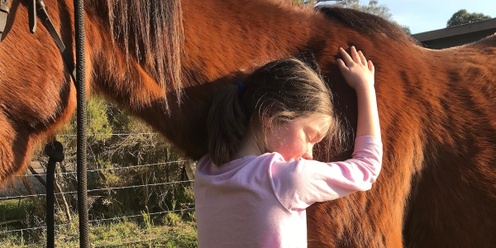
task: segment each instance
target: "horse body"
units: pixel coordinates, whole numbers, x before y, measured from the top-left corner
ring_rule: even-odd
[[[496,117],[493,111],[496,101],[496,36],[490,37],[480,42],[460,47],[436,51],[417,46],[401,29],[379,18],[349,10],[325,9],[319,12],[280,1],[202,1],[184,0],[177,6],[172,0],[167,8],[182,9],[183,33],[155,25],[148,27],[155,9],[166,9],[160,2],[93,0],[86,3],[87,64],[88,88],[94,93],[103,95],[131,113],[143,119],[188,156],[195,159],[206,153],[205,119],[213,95],[218,87],[242,79],[246,73],[271,60],[291,56],[297,56],[317,62],[334,95],[336,111],[353,127],[356,123],[356,99],[353,90],[346,85],[335,63],[339,47],[358,46],[376,65],[376,85],[384,147],[383,171],[373,189],[364,193],[356,193],[339,200],[317,204],[308,209],[308,237],[310,247],[489,247],[496,242],[493,232],[496,228],[496,168],[492,160],[496,151]],[[8,33],[0,45],[0,182],[4,182],[12,175],[23,171],[35,146],[54,135],[58,127],[67,122],[75,109],[75,91],[57,49],[46,31],[40,28],[34,35],[28,33],[26,7],[14,0]],[[65,1],[46,0],[49,12],[67,44],[72,48],[72,3]],[[158,44],[166,43],[168,48],[174,46],[168,41],[176,34],[184,39],[180,50],[181,82],[175,74],[178,58],[171,55],[172,50],[159,51]],[[349,157],[351,151],[333,153],[321,149],[317,151],[321,160],[335,160]],[[123,14],[132,9],[130,17]]]
[[[37,32],[33,34],[29,34],[27,10],[25,6],[19,1],[14,1],[10,9],[10,13],[6,30],[8,34],[0,45],[0,168],[0,183],[4,183],[13,175],[23,172],[33,150],[49,136],[54,134],[56,130],[70,119],[75,107],[75,91],[68,75],[64,70],[60,54],[47,32]],[[58,16],[63,19],[67,17],[62,13]],[[53,20],[59,25],[62,19]],[[70,32],[62,35],[69,35],[70,41]]]
[[[492,232],[496,226],[495,178],[496,167],[493,158],[496,153],[496,116],[494,112],[496,78],[494,74],[496,50],[496,35],[479,42],[466,46],[440,51],[428,51],[430,56],[430,78],[436,80],[428,83],[429,91],[420,103],[424,110],[421,121],[423,136],[423,162],[421,170],[414,176],[405,219],[405,235],[406,243],[415,247],[490,247],[496,240]]]

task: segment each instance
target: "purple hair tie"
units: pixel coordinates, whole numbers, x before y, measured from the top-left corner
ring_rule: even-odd
[[[238,81],[239,82],[235,82],[236,86],[237,85],[239,89],[239,96],[242,97],[243,93],[244,95],[245,85],[243,83]]]

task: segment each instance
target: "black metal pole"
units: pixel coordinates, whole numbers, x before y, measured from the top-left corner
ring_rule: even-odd
[[[79,219],[80,239],[80,247],[89,248],[88,221],[87,190],[87,166],[86,162],[87,158],[86,150],[87,146],[86,129],[86,92],[85,69],[85,51],[84,16],[84,0],[74,0],[75,12],[76,51],[76,77],[78,82],[77,101],[77,168],[78,190]]]

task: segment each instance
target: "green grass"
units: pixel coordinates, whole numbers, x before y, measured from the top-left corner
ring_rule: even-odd
[[[108,222],[103,222],[91,225],[89,231],[89,238],[92,247],[155,247],[182,248],[197,247],[196,224],[193,216],[182,216],[172,213],[165,214],[165,216],[151,218],[147,211],[142,211],[142,218],[124,219]],[[7,230],[20,229],[26,228],[26,222],[32,222],[29,210],[33,205],[26,205],[29,201],[10,200],[0,202],[0,223],[12,220],[21,220],[13,224],[7,224],[0,226],[0,247],[46,247],[46,230],[27,230],[22,232],[15,232],[1,233]],[[57,226],[55,232],[55,247],[79,247],[79,234],[78,217],[75,213],[70,224],[62,225]],[[30,224],[29,226],[46,225],[43,220],[36,224]]]
[[[0,223],[7,222],[5,221],[10,221],[24,219],[26,216],[26,212],[32,211],[34,208],[32,201],[30,201],[26,199],[16,200],[17,199],[13,199],[11,200],[5,200],[0,202]]]

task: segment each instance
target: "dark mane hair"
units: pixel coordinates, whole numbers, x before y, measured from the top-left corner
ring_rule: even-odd
[[[144,0],[123,0],[117,1],[113,0],[99,1],[94,0],[85,6],[92,6],[96,12],[106,12],[106,15],[99,15],[108,17],[105,24],[109,27],[113,39],[126,55],[128,60],[133,59],[143,66],[160,85],[164,90],[168,87],[173,87],[177,95],[180,96],[181,82],[181,53],[180,53],[183,41],[183,33],[181,0],[154,1]]]
[[[363,12],[348,8],[336,7],[323,6],[316,8],[328,18],[336,20],[363,34],[384,37],[384,39],[393,39],[402,42],[411,42],[418,43],[413,39],[398,25],[386,20],[379,16]]]

